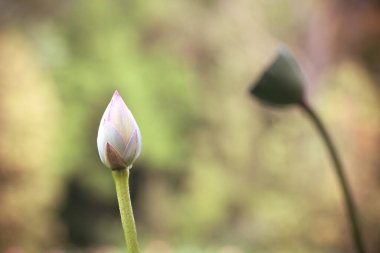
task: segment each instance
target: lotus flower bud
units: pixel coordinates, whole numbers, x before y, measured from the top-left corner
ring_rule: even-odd
[[[97,144],[100,157],[102,162],[109,168],[113,170],[121,170],[130,168],[138,157],[141,149],[141,134],[136,122],[132,114],[117,91],[115,91],[113,96],[102,117],[98,131]]]
[[[251,89],[251,94],[258,98],[263,102],[269,104],[279,106],[302,103],[304,96],[304,77],[294,57],[285,46],[281,46],[278,50],[278,54],[276,58],[270,66],[265,71],[259,79],[253,86]]]

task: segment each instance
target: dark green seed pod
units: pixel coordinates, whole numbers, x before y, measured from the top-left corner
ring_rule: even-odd
[[[285,46],[281,46],[278,50],[278,55],[261,76],[256,83],[254,83],[250,91],[251,94],[256,97],[264,103],[276,106],[282,106],[301,103],[304,99],[304,86],[305,80],[298,64],[293,56]]]

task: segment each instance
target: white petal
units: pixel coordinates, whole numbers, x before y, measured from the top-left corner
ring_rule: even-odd
[[[121,97],[119,95],[116,91],[109,105],[109,111],[107,117],[107,121],[108,121],[112,124],[115,129],[117,129],[124,138],[125,141],[129,140],[133,133],[136,124],[134,119],[131,113]]]
[[[122,155],[125,151],[127,146],[123,138],[119,132],[108,122],[107,121],[103,121],[100,125],[98,135],[97,143],[100,157],[103,163],[106,163],[105,155],[106,149],[106,147],[105,149],[107,143],[111,144],[113,148],[119,152]]]
[[[141,149],[141,138],[140,133],[138,127],[133,133],[133,134],[123,154],[123,159],[125,160],[127,164],[132,164],[138,157],[140,153]]]

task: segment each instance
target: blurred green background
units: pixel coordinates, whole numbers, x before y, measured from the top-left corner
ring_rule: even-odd
[[[248,88],[273,57],[279,42],[287,43],[297,56],[308,78],[308,97],[327,125],[342,156],[360,210],[367,247],[373,252],[380,252],[380,9],[377,1],[257,0],[179,0],[175,1],[101,0],[0,0],[0,252],[13,253],[35,252],[58,253],[111,253],[124,252],[124,242],[111,173],[101,163],[97,153],[96,138],[99,121],[115,89],[119,91],[139,124],[143,139],[142,153],[134,167],[131,178],[133,203],[142,251],[148,253],[253,253],[354,252],[340,191],[327,154],[312,125],[297,107],[282,110],[265,107],[248,97]]]

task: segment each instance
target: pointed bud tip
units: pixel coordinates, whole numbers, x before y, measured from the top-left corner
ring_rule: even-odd
[[[113,96],[114,97],[120,97],[120,95],[118,91],[119,90],[115,90]]]

